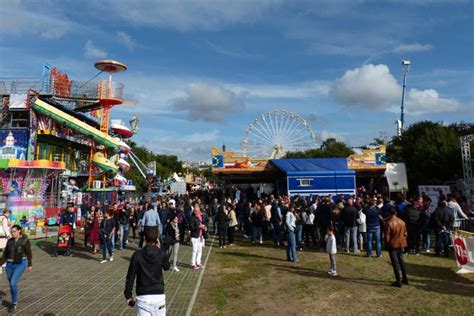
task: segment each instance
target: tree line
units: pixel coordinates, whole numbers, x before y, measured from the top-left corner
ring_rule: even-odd
[[[409,126],[404,132],[401,137],[395,136],[389,141],[376,137],[370,145],[387,145],[387,162],[402,162],[406,164],[408,181],[411,188],[419,184],[442,184],[449,181],[454,181],[463,177],[460,141],[460,137],[465,135],[474,134],[474,123],[463,122],[446,125],[442,122],[420,121]],[[355,152],[343,142],[330,138],[322,142],[321,148],[310,149],[303,152],[289,152],[284,158],[316,158],[347,157]]]

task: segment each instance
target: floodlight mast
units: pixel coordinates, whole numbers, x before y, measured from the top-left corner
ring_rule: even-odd
[[[401,108],[400,122],[397,125],[397,135],[400,136],[402,135],[404,128],[404,104],[405,98],[406,78],[407,76],[410,68],[411,62],[410,60],[404,59],[402,62],[403,83],[402,93]]]

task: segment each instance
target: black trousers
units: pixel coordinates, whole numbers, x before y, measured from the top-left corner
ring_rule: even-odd
[[[408,249],[412,251],[419,252],[420,236],[420,228],[419,224],[409,224],[407,228],[408,228]]]
[[[87,248],[88,246],[89,234],[88,230],[86,233],[85,231],[84,238],[84,247]]]
[[[326,243],[324,239],[325,236],[327,232],[327,229],[328,225],[326,225],[320,224],[320,248],[322,249],[326,249]]]
[[[222,247],[226,245],[226,237],[227,229],[225,228],[220,228],[218,229],[219,239],[219,246]]]
[[[402,280],[407,281],[408,281],[405,264],[404,259],[403,248],[389,248],[388,250],[396,280],[396,282],[400,284]],[[400,271],[402,272],[402,278],[401,280]]]
[[[233,244],[234,242],[234,238],[235,226],[229,226],[227,230],[228,236],[228,242],[229,244]]]
[[[305,243],[306,248],[307,247],[309,247],[309,243],[310,239],[311,238],[315,247],[316,247],[317,243],[316,245],[315,226],[313,225],[309,225],[305,224],[304,226],[303,224],[303,231]]]

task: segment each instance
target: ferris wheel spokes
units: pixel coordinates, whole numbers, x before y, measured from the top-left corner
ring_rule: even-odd
[[[250,125],[246,132],[242,141],[242,151],[244,155],[262,158],[278,158],[284,156],[288,151],[306,150],[315,146],[315,139],[314,134],[305,120],[295,113],[284,110],[275,110],[259,115]]]

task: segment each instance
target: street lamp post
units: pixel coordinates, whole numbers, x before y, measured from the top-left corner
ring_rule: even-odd
[[[404,59],[402,62],[403,83],[402,91],[401,110],[401,114],[399,122],[397,122],[397,135],[400,136],[402,135],[404,128],[404,102],[405,98],[406,78],[410,68],[411,62],[410,60]]]

